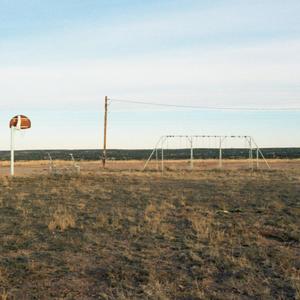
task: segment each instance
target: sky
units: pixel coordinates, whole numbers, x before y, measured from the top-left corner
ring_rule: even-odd
[[[16,139],[18,149],[85,149],[102,147],[103,134],[103,102],[106,95],[113,99],[138,100],[169,104],[241,108],[245,107],[278,108],[291,109],[283,111],[256,111],[183,109],[110,102],[108,124],[108,148],[152,148],[161,135],[176,134],[251,135],[261,147],[300,147],[300,0],[294,0],[153,0],[149,1],[131,0],[0,0],[0,150],[9,149],[10,133],[8,127],[9,119],[17,114],[26,114],[32,121],[32,129],[19,133]]]

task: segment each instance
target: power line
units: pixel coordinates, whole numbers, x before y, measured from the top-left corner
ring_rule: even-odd
[[[269,107],[234,107],[206,106],[188,105],[168,104],[164,103],[152,102],[136,100],[131,100],[119,99],[109,98],[110,101],[114,102],[127,103],[143,105],[156,106],[164,107],[181,108],[189,109],[210,110],[221,110],[242,111],[300,111],[300,107],[273,107],[275,108]]]

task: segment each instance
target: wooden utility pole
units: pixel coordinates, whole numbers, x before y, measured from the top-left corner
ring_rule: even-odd
[[[103,153],[102,160],[103,168],[105,168],[107,156],[107,123],[108,105],[108,98],[109,97],[105,96],[105,106],[104,123],[104,138],[103,149]]]

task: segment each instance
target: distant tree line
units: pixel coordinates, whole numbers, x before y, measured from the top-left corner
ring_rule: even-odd
[[[71,152],[76,160],[90,161],[91,160],[100,160],[102,156],[102,151],[98,150],[24,150],[24,151],[15,151],[15,158],[17,161],[24,160],[48,160],[48,152],[54,160],[70,160]],[[108,150],[108,159],[113,160],[144,160],[148,158],[152,150]],[[291,159],[300,158],[300,148],[265,148],[261,150],[266,158]],[[243,159],[249,157],[249,149],[233,148],[235,149],[223,149],[222,153],[223,159]],[[168,150],[164,150],[164,155],[165,159],[186,159],[190,157],[190,149],[170,149]],[[219,157],[219,149],[194,149],[194,159],[215,159]],[[10,160],[10,151],[0,151],[0,161]],[[158,149],[158,155],[161,156],[161,151]],[[255,158],[255,150],[253,150],[253,155]]]

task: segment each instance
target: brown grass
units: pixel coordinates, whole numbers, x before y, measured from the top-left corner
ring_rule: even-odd
[[[41,161],[17,161],[15,164],[15,176],[36,176],[41,174],[45,175],[49,174],[49,163],[46,159]],[[107,168],[112,171],[135,171],[142,170],[145,164],[144,160],[126,160],[122,161],[107,161]],[[269,164],[273,170],[283,170],[300,169],[300,159],[268,159]],[[249,169],[249,160],[241,159],[223,159],[223,170],[242,170]],[[100,161],[80,161],[78,163],[82,174],[88,174],[92,172],[100,176],[102,172]],[[205,170],[211,170],[220,168],[218,160],[212,159],[196,159],[194,162],[194,167],[196,171]],[[72,161],[56,160],[53,161],[54,167],[54,171],[60,174],[76,174]],[[165,166],[166,170],[175,171],[179,170],[183,171],[189,170],[190,166],[189,160],[165,160]],[[10,169],[10,162],[6,161],[0,161],[0,176],[9,175]],[[157,165],[155,161],[151,161],[147,170],[150,171],[157,171]],[[266,170],[267,168],[265,162],[260,159],[259,164],[261,169]]]
[[[299,299],[300,259],[300,169],[251,172],[242,170],[179,172],[168,171],[163,175],[153,172],[104,171],[99,175],[85,173],[80,176],[63,175],[30,177],[0,178],[0,299]]]
[[[69,228],[74,228],[75,226],[75,220],[73,216],[63,207],[59,207],[54,213],[52,219],[48,225],[49,230],[52,231],[58,229],[62,231],[63,231]]]

